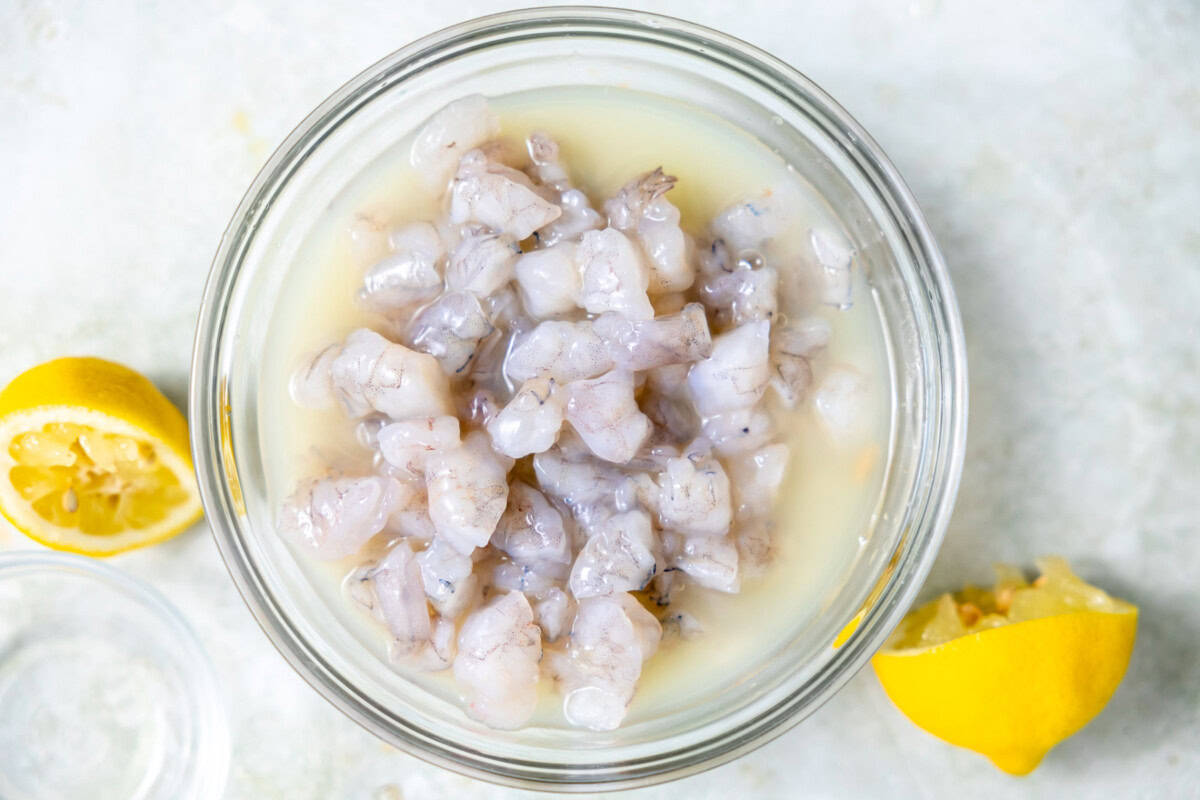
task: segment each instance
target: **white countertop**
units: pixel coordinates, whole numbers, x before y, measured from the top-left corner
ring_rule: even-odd
[[[957,513],[927,588],[945,589],[967,577],[986,580],[989,563],[1061,552],[1089,579],[1142,607],[1141,626],[1130,672],[1107,710],[1024,779],[1007,778],[974,754],[948,747],[913,727],[890,705],[869,669],[802,725],[754,753],[698,778],[631,794],[627,798],[920,797],[1200,797],[1200,173],[1200,6],[1187,0],[971,3],[966,0],[819,4],[743,0],[730,15],[726,3],[676,1],[644,6],[727,30],[781,56],[822,85],[869,129],[908,179],[943,248],[962,306],[970,360],[970,442]],[[361,69],[413,38],[505,4],[310,0],[141,4],[27,0],[0,7],[0,384],[33,363],[64,354],[104,355],[140,368],[183,403],[195,316],[209,261],[232,210],[269,151],[325,96]],[[228,799],[511,798],[521,794],[456,777],[392,750],[347,720],[306,686],[273,650],[234,591],[204,524],[174,541],[113,560],[168,593],[199,631],[227,688],[234,748]],[[28,542],[0,521],[0,548],[29,547]]]

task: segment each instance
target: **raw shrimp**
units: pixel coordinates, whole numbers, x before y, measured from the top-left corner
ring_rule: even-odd
[[[650,433],[651,421],[639,409],[634,396],[634,380],[631,372],[613,371],[594,379],[580,380],[567,386],[566,418],[594,454],[603,459],[616,463],[628,463]]]
[[[680,227],[680,211],[664,196],[676,183],[677,178],[663,174],[662,167],[658,168],[626,184],[604,207],[612,227],[634,235],[648,259],[650,268],[649,291],[653,294],[683,291],[692,286],[696,272],[689,261],[689,240]]]
[[[681,363],[660,367],[647,371],[641,402],[642,409],[652,421],[677,441],[686,441],[695,437],[699,430],[700,420],[692,403],[687,381],[687,377],[690,365]]]
[[[596,231],[589,231],[583,234],[576,250],[576,263],[581,275],[581,290],[579,304],[590,313],[599,314],[610,311],[618,312],[631,319],[651,319],[655,314],[647,294],[649,283],[649,272],[634,244],[621,232],[612,227]]]
[[[452,291],[468,291],[480,296],[486,296],[495,292],[514,278],[514,266],[521,253],[519,245],[510,237],[484,231],[466,236],[450,256],[446,272],[446,286]]]
[[[533,714],[537,702],[538,664],[542,655],[541,632],[535,623],[532,608],[521,592],[508,592],[470,614],[463,622],[458,639],[458,652],[453,663],[454,676],[466,695],[468,714],[492,728],[513,729],[523,726]]]
[[[408,543],[402,540],[396,543],[380,562],[365,573],[364,579],[370,583],[375,602],[374,610],[385,623],[393,636],[391,651],[394,657],[404,657],[412,654],[430,642],[431,625],[420,569]]]
[[[461,375],[467,371],[483,339],[494,330],[475,295],[468,291],[447,292],[418,313],[409,325],[409,336],[412,347],[437,359],[443,371],[450,376]]]
[[[559,160],[559,149],[557,143],[543,132],[533,132],[527,140],[527,149],[532,163],[531,170],[539,183],[557,192],[557,201],[563,213],[559,219],[537,232],[539,243],[545,247],[551,247],[561,242],[575,239],[585,231],[603,228],[604,217],[593,209],[585,194],[572,186],[566,169]]]
[[[841,233],[826,229],[815,229],[810,232],[810,244],[818,266],[821,280],[820,298],[822,303],[844,310],[850,308],[852,303],[851,292],[852,288],[851,275],[854,253],[852,248]]]
[[[473,571],[474,565],[470,556],[461,553],[443,540],[435,537],[428,547],[415,557],[425,596],[440,616],[449,620],[456,620],[479,596],[479,578]]]
[[[733,204],[720,213],[710,225],[717,239],[734,253],[752,250],[757,251],[779,231],[781,210],[771,194],[767,194],[760,197]]]
[[[774,501],[785,474],[791,451],[785,443],[775,443],[728,460],[729,471],[736,479],[733,485],[733,497],[736,516],[740,520],[748,518],[764,518],[769,516]]]
[[[691,445],[683,457],[668,459],[658,481],[660,490],[658,516],[663,528],[692,536],[713,537],[726,535],[732,520],[732,503],[729,479],[721,465],[709,452],[710,445],[704,440],[699,440]]]
[[[580,275],[575,263],[576,244],[567,240],[523,254],[515,262],[515,275],[525,308],[533,318],[542,319],[571,312],[578,306],[581,288]]]
[[[827,346],[831,331],[829,323],[819,317],[811,317],[775,328],[771,344],[771,385],[786,406],[791,409],[802,399],[812,383],[812,359]]]
[[[705,305],[714,310],[716,318],[722,327],[736,327],[746,322],[774,319],[778,306],[777,298],[779,279],[776,271],[768,266],[754,269],[740,268],[730,272],[722,272],[704,283],[700,290]]]
[[[561,439],[556,446],[534,456],[533,463],[538,482],[542,490],[559,500],[569,508],[576,523],[587,532],[596,529],[599,524],[616,512],[615,499],[626,477],[612,465],[595,458],[588,453],[580,454],[566,452]]]
[[[576,610],[576,603],[568,593],[558,586],[553,586],[543,591],[535,593],[532,605],[536,622],[542,630],[543,637],[546,642],[554,642],[567,632]]]
[[[596,334],[590,321],[571,322],[550,320],[540,323],[532,330],[515,341],[505,362],[504,370],[509,379],[520,383],[535,377],[551,377],[561,384],[600,375],[612,369],[612,358],[603,342]]]
[[[688,381],[697,410],[704,416],[728,410],[753,406],[761,399],[770,376],[769,367],[769,339],[770,323],[765,321],[747,323],[714,338],[712,355],[692,366],[688,376]]]
[[[725,457],[753,450],[767,443],[774,434],[773,424],[770,416],[761,404],[748,408],[739,408],[717,413],[704,418],[701,423],[702,434],[711,442],[716,453],[721,457]]]
[[[599,731],[615,729],[625,717],[644,663],[657,649],[663,631],[657,620],[632,597],[624,593],[609,597],[595,597],[580,602],[571,631],[566,657],[559,659],[556,666],[564,691],[563,714],[570,724]]]
[[[697,585],[727,593],[736,593],[741,589],[738,566],[738,551],[735,543],[726,536],[706,536],[688,537],[668,532],[663,534],[662,543],[667,565],[682,571]]]
[[[747,579],[761,577],[766,571],[772,557],[771,524],[767,519],[756,518],[746,521],[739,521],[734,537],[738,555],[739,568],[743,577]]]
[[[289,394],[293,402],[305,408],[321,409],[330,407],[337,402],[337,395],[333,386],[331,373],[332,365],[340,353],[340,345],[333,344],[326,347],[304,363],[293,373],[289,382]]]
[[[347,337],[338,356],[331,364],[331,380],[350,416],[364,416],[374,409],[395,419],[448,415],[453,412],[448,381],[436,359],[391,342],[372,330],[358,328]]]
[[[870,385],[862,374],[847,366],[836,366],[829,370],[813,393],[812,402],[823,425],[836,442],[843,445],[853,444],[866,434],[867,409],[870,397]]]
[[[487,100],[481,95],[469,95],[447,105],[433,115],[422,127],[414,139],[410,152],[410,162],[418,174],[424,175],[431,186],[443,187],[450,178],[463,154],[485,143],[499,132],[499,122],[488,106]]]
[[[507,234],[517,241],[523,240],[539,229],[559,218],[563,212],[560,208],[539,196],[523,174],[493,162],[480,150],[472,150],[463,156],[451,187],[450,220],[457,224],[472,222],[483,224],[497,232]]]
[[[424,477],[427,459],[431,454],[456,447],[460,440],[459,420],[452,416],[416,417],[386,425],[378,431],[378,444],[381,454],[388,463],[402,470],[413,479],[420,479]]]
[[[564,420],[566,397],[552,377],[536,377],[525,381],[509,403],[487,423],[487,431],[496,450],[512,458],[519,458],[549,449],[557,439]]]
[[[508,505],[491,538],[491,543],[518,564],[536,567],[545,564],[569,565],[572,560],[571,544],[561,514],[550,504],[542,493],[523,481],[514,481],[509,488]]]
[[[493,452],[486,434],[476,431],[465,437],[461,445],[449,450],[436,452],[428,459],[426,469],[430,515],[436,527],[437,535],[462,553],[469,554],[474,548],[486,545],[506,507],[508,491],[507,474],[512,464],[512,460]]]
[[[390,254],[367,271],[359,295],[360,302],[371,311],[391,312],[425,302],[436,296],[442,287],[442,278],[439,267],[445,256],[445,247],[436,228],[428,222],[415,222],[399,228],[389,236]]]
[[[591,536],[575,560],[568,583],[571,592],[577,599],[643,589],[656,573],[655,543],[649,515],[642,511],[635,510],[615,515],[605,520]]]
[[[367,476],[312,479],[302,482],[282,505],[278,525],[280,535],[307,549],[320,560],[335,560],[355,553],[370,539],[384,529],[390,515],[404,504],[414,489],[389,477]]]
[[[633,371],[646,370],[671,364],[687,363],[708,357],[712,352],[712,341],[703,307],[698,303],[690,303],[678,313],[646,320],[631,320],[617,313],[605,313],[593,321],[593,330],[604,342],[618,369]]]

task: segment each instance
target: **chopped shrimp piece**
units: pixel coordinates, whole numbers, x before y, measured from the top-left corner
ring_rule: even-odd
[[[597,378],[577,381],[567,386],[566,418],[594,454],[603,459],[616,463],[626,463],[633,457],[649,434],[651,426],[650,420],[640,410],[634,397],[634,380],[631,372],[613,371]]]
[[[364,210],[357,213],[346,229],[346,234],[355,262],[364,266],[375,263],[382,259],[388,252],[388,226],[385,220],[388,212]]]
[[[547,247],[566,242],[575,241],[586,232],[603,228],[605,224],[604,217],[592,207],[589,199],[585,193],[578,189],[569,189],[559,194],[558,203],[563,213],[557,220],[541,229],[536,234],[540,243]]]
[[[576,523],[583,529],[592,530],[615,512],[614,500],[626,478],[612,465],[597,459],[586,452],[581,454],[568,451],[563,440],[569,438],[564,435],[558,444],[546,451],[534,456],[533,463],[539,485],[544,492],[559,500],[570,509]]]
[[[467,291],[482,297],[492,294],[514,278],[514,266],[521,252],[519,246],[511,237],[487,232],[480,232],[464,238],[450,256],[446,272],[446,285],[452,291]]]
[[[536,594],[532,604],[536,622],[542,630],[544,641],[553,643],[568,631],[576,609],[576,603],[568,593],[558,586],[553,586]]]
[[[410,152],[410,163],[418,173],[427,176],[430,185],[440,187],[445,185],[454,173],[460,159],[465,153],[485,143],[499,133],[499,122],[488,106],[486,98],[481,95],[469,95],[453,102],[442,108],[427,120],[415,137]]]
[[[388,463],[402,470],[413,479],[424,478],[427,460],[435,452],[444,451],[458,446],[460,439],[459,420],[453,416],[416,417],[385,425],[378,431],[378,443],[381,454]]]
[[[394,343],[368,329],[357,329],[348,336],[339,354],[330,367],[332,382],[349,415],[362,417],[374,409],[395,419],[448,415],[453,412],[448,381],[436,359]]]
[[[532,164],[531,171],[540,183],[556,192],[558,204],[563,212],[560,218],[537,232],[539,242],[546,247],[551,247],[561,242],[573,240],[585,231],[603,228],[604,218],[590,206],[590,202],[584,193],[572,187],[567,170],[559,160],[559,149],[557,143],[543,132],[533,132],[527,140],[527,148]]]
[[[821,302],[844,310],[850,308],[852,303],[851,291],[852,287],[851,275],[854,253],[853,249],[840,232],[824,229],[815,229],[810,232],[810,244],[818,266],[821,279]]]
[[[663,631],[657,620],[627,593],[613,596],[591,598],[581,602],[573,624],[565,658],[557,659],[557,670],[564,692],[563,713],[570,724],[599,731],[616,729],[624,718],[635,691],[643,662],[655,653]]]
[[[474,564],[470,556],[463,554],[436,536],[427,548],[414,557],[418,565],[424,593],[435,610],[445,619],[454,620],[473,604],[480,594],[478,576],[473,573]]]
[[[769,520],[755,518],[738,524],[734,538],[738,553],[739,566],[743,576],[747,579],[761,577],[766,571],[772,556],[771,533]]]
[[[591,536],[575,560],[568,583],[571,592],[577,599],[643,589],[656,573],[655,543],[649,515],[642,511],[635,510],[615,515],[605,520]]]
[[[457,224],[472,222],[483,224],[497,232],[507,234],[517,241],[525,239],[535,231],[559,218],[563,212],[560,208],[539,196],[523,174],[490,161],[482,151],[474,150],[463,156],[451,186],[450,219]]]
[[[649,291],[654,294],[683,291],[691,287],[696,274],[689,261],[688,239],[680,227],[680,211],[664,196],[676,183],[677,178],[663,174],[662,167],[658,168],[624,185],[616,196],[604,203],[611,227],[633,233],[648,258],[650,268]]]
[[[315,557],[324,560],[335,560],[354,554],[370,539],[384,529],[390,515],[404,504],[414,489],[389,477],[367,476],[355,478],[350,477],[311,479],[300,483],[293,494],[283,503],[279,513],[278,532],[282,537],[312,552]]]
[[[494,392],[485,388],[478,387],[471,391],[458,395],[458,414],[466,423],[479,427],[485,427],[499,412],[501,407],[497,400]]]
[[[512,460],[493,452],[486,434],[476,431],[465,437],[461,445],[452,449],[433,453],[427,461],[426,470],[430,515],[436,527],[437,535],[462,553],[469,554],[473,548],[486,546],[506,506],[508,492],[507,473],[512,464]]]
[[[416,540],[429,541],[434,538],[436,530],[429,512],[428,497],[426,492],[421,490],[414,490],[410,497],[390,517],[385,531]]]
[[[687,381],[689,364],[674,364],[652,369],[644,373],[646,377],[640,404],[644,412],[662,430],[676,441],[686,441],[695,437],[699,431],[700,420],[692,403]]]
[[[445,248],[437,229],[429,222],[414,222],[399,228],[390,235],[389,242],[392,253],[367,270],[359,296],[360,302],[369,310],[385,312],[401,309],[428,301],[437,295],[443,285],[439,265],[445,255]]]
[[[739,519],[769,516],[787,471],[787,465],[791,457],[791,448],[784,444],[776,443],[750,453],[730,459],[730,468],[739,480],[733,485],[733,503]]]
[[[491,575],[491,585],[493,589],[521,592],[531,596],[547,591],[565,579],[567,572],[565,566],[542,563],[537,565],[520,564],[510,561],[500,561],[494,564]]]
[[[552,377],[560,384],[600,375],[612,369],[612,359],[602,340],[597,336],[590,321],[571,322],[550,320],[539,323],[532,331],[516,339],[505,362],[505,373],[511,380],[522,382],[537,377]]]
[[[460,375],[467,371],[483,339],[494,330],[475,295],[468,291],[447,292],[418,313],[409,325],[409,336],[413,349],[426,353],[436,358],[446,374],[451,376]]]
[[[365,579],[370,582],[376,605],[374,609],[387,626],[393,637],[391,652],[396,658],[410,655],[429,642],[431,634],[430,617],[422,582],[421,570],[408,543],[402,540],[396,543],[382,560],[365,574]]]
[[[725,209],[711,222],[711,227],[717,238],[734,252],[750,250],[758,250],[777,233],[780,223],[780,214],[776,204],[770,196],[762,197],[737,203]]]
[[[840,366],[829,370],[812,395],[812,402],[823,425],[836,442],[844,445],[859,441],[867,432],[868,407],[870,396],[870,386],[866,378],[853,368]]]
[[[769,367],[769,341],[770,323],[765,321],[747,323],[714,338],[712,356],[693,365],[689,373],[688,380],[696,407],[703,417],[729,410],[753,406],[761,399],[770,376]]]
[[[726,536],[688,537],[666,532],[663,536],[663,548],[667,564],[683,572],[695,584],[726,593],[740,592],[739,557],[737,545]]]
[[[731,272],[723,272],[706,282],[701,289],[701,295],[706,306],[714,310],[719,324],[725,327],[735,327],[747,322],[762,320],[773,320],[777,312],[778,304],[777,298],[779,279],[776,271],[768,266],[756,269],[737,269]]]
[[[650,319],[655,315],[648,297],[649,272],[634,244],[621,232],[613,228],[583,233],[576,251],[576,263],[581,275],[580,305],[590,313],[597,314],[614,311],[632,319]]]
[[[671,364],[686,363],[708,357],[712,351],[712,341],[703,307],[697,303],[690,303],[678,313],[646,320],[630,320],[619,314],[609,312],[593,320],[593,329],[606,345],[618,369],[633,371],[646,370]]]
[[[493,418],[487,423],[487,431],[496,450],[512,458],[519,458],[549,449],[556,440],[564,420],[566,397],[552,377],[536,377],[525,381],[509,403]]]
[[[775,443],[728,460],[729,471],[736,479],[733,485],[733,498],[738,519],[769,516],[785,474],[790,457],[790,449],[785,443]]]
[[[508,592],[471,613],[463,622],[458,638],[458,652],[453,663],[454,676],[466,695],[468,715],[493,728],[514,729],[523,726],[533,714],[537,700],[538,664],[542,655],[541,632],[535,623],[532,608],[523,593]]]
[[[439,617],[433,623],[430,641],[407,658],[404,662],[419,670],[429,672],[441,671],[450,668],[457,652],[456,639],[456,628],[454,622]]]
[[[772,418],[759,404],[749,408],[740,408],[717,413],[704,418],[701,423],[702,434],[711,442],[716,453],[721,457],[725,457],[754,450],[766,444],[774,434]]]
[[[553,507],[542,493],[523,481],[514,481],[509,488],[508,505],[491,539],[492,544],[518,564],[533,566],[548,564],[570,565],[572,559],[571,542],[564,526],[562,515]]]
[[[660,489],[658,516],[663,528],[692,536],[716,537],[726,535],[732,521],[732,503],[729,479],[719,462],[709,454],[707,441],[697,440],[682,457],[668,459],[657,481]]]
[[[541,319],[571,312],[577,307],[581,288],[579,272],[574,262],[576,246],[573,242],[566,241],[523,254],[516,261],[515,274],[525,308],[532,317]]]
[[[792,409],[805,396],[813,380],[811,360],[825,348],[829,340],[831,331],[829,323],[819,317],[811,317],[779,327],[773,332],[771,348],[771,385],[786,406]]]
[[[339,345],[333,344],[325,348],[304,363],[293,373],[289,382],[289,394],[294,403],[305,408],[322,409],[330,407],[336,403],[337,397],[332,381],[331,371],[333,363],[342,350]]]

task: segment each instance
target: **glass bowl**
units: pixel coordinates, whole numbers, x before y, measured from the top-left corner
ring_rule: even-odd
[[[161,593],[108,565],[75,555],[37,551],[0,553],[0,797],[16,800],[86,797],[98,800],[206,800],[221,795],[230,753],[222,698],[210,661],[189,626]]]
[[[518,11],[477,19],[433,34],[394,53],[345,85],[304,120],[272,156],[244,197],[219,247],[200,311],[190,388],[192,444],[204,504],[220,550],[246,602],[280,652],[313,687],[362,726],[401,749],[461,773],[516,786],[584,791],[658,783],[720,764],[772,739],[814,711],[862,667],[907,609],[934,559],[954,502],[965,445],[966,377],[960,318],[941,257],[914,199],[878,146],[828,95],[788,65],[734,38],[687,22],[632,11],[565,7]],[[543,87],[581,84],[626,87],[671,96],[734,121],[777,152],[823,195],[855,247],[883,322],[892,387],[892,430],[883,490],[858,557],[822,603],[820,614],[762,659],[755,669],[699,703],[604,734],[564,729],[489,730],[468,719],[461,710],[402,679],[346,630],[309,584],[306,574],[273,530],[257,421],[258,382],[271,313],[305,233],[349,178],[451,99],[474,93],[493,95]]]

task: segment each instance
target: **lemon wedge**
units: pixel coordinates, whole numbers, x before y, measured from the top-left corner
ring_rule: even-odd
[[[872,661],[877,676],[892,701],[919,727],[948,742],[983,754],[1002,770],[1018,776],[1032,772],[1051,748],[1080,729],[1104,708],[1126,672],[1136,636],[1137,608],[1081,581],[1061,557],[1038,560],[1042,576],[1030,586],[1017,569],[999,565],[997,585],[991,591],[968,587],[954,595],[946,594],[909,614]]]
[[[96,358],[61,358],[35,367],[18,376],[0,394],[0,512],[25,535],[49,547],[91,555],[110,555],[163,540],[177,534],[200,517],[201,507],[188,448],[187,424],[182,414],[147,378],[119,364]]]

